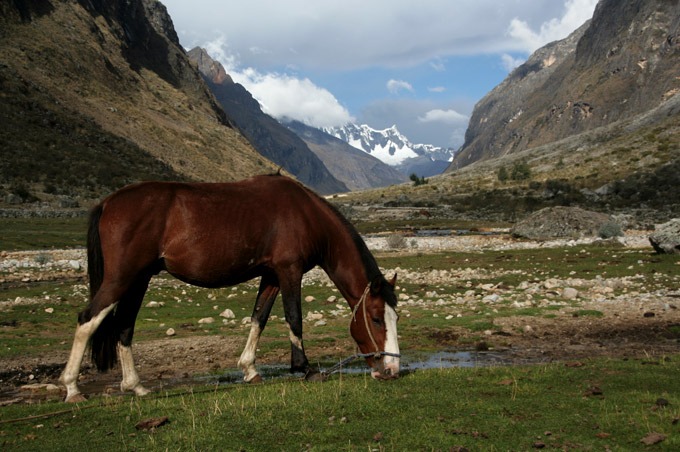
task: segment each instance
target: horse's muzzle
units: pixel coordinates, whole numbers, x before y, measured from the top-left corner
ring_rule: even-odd
[[[399,377],[399,363],[398,359],[389,359],[389,357],[385,357],[377,362],[375,367],[371,370],[371,375],[374,379],[383,380],[388,380],[395,379]]]

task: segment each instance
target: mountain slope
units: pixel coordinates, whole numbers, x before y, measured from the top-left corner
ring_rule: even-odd
[[[42,1],[16,0],[12,2],[0,2],[0,78],[2,102],[0,121],[3,125],[0,135],[0,190],[6,194],[20,189],[48,202],[60,196],[75,196],[92,199],[130,182],[145,179],[184,179],[214,181],[226,181],[275,170],[274,166],[256,152],[242,135],[229,124],[225,115],[180,46],[165,7],[155,0],[86,0]]]
[[[363,151],[398,169],[403,173],[409,175],[414,172],[421,176],[430,176],[441,173],[448,165],[454,154],[454,149],[446,149],[426,144],[412,144],[395,126],[382,130],[376,130],[367,125],[348,124],[344,126],[324,129],[326,133],[342,140],[354,147]]]
[[[298,135],[317,156],[322,160],[324,164],[335,177],[340,180],[351,190],[361,190],[401,183],[407,180],[405,175],[364,151],[359,150],[343,141],[320,130],[296,121],[285,124],[288,128]]]
[[[233,82],[220,63],[213,60],[204,49],[195,48],[188,52],[188,56],[198,67],[206,82],[234,125],[244,134],[259,153],[281,166],[294,175],[301,181],[322,194],[328,194],[348,191],[347,187],[332,175],[317,156],[313,153],[301,139],[270,116],[262,112],[259,104],[243,86]]]
[[[592,20],[563,41],[552,43],[538,50],[475,106],[461,151],[456,156],[448,171],[482,160],[519,152],[619,122],[623,124],[656,109],[680,92],[680,2],[676,0],[600,0]]]

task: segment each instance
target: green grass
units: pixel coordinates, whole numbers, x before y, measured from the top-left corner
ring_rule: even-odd
[[[86,238],[87,220],[85,216],[74,218],[0,218],[0,250],[10,251],[39,249],[84,247]]]
[[[654,432],[667,436],[654,450],[677,450],[680,446],[680,435],[677,424],[680,417],[680,394],[677,389],[677,376],[680,371],[680,355],[655,362],[636,360],[591,360],[576,366],[554,364],[519,367],[463,368],[419,371],[385,383],[374,381],[366,376],[338,376],[323,384],[284,380],[258,386],[237,385],[202,387],[158,393],[146,398],[121,397],[95,398],[76,407],[54,402],[32,405],[15,405],[1,408],[0,445],[7,450],[65,450],[69,449],[138,450],[447,450],[459,446],[472,450],[530,450],[543,444],[548,449],[591,450],[644,450],[641,440]],[[139,421],[166,416],[170,421],[151,432],[137,430],[135,426]],[[6,422],[40,414],[45,417]]]

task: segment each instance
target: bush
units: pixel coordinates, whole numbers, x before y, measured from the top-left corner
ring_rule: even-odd
[[[503,182],[507,181],[509,177],[507,169],[503,166],[498,170],[498,172],[497,176],[499,181]]]
[[[511,178],[514,180],[525,180],[531,178],[531,169],[529,165],[525,162],[516,162],[513,166],[511,173]]]
[[[621,225],[615,222],[611,221],[603,224],[599,229],[598,234],[600,238],[607,239],[616,237],[623,236],[623,233]]]
[[[413,181],[415,186],[423,185],[428,183],[427,179],[424,178],[426,177],[418,177],[417,174],[413,173],[410,176],[410,180]]]
[[[393,249],[399,249],[406,248],[407,244],[405,237],[401,234],[395,233],[387,237],[386,241],[388,248]]]

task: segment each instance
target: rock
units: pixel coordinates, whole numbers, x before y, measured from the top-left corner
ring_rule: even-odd
[[[488,303],[495,303],[499,301],[500,297],[498,294],[491,294],[484,297],[483,297],[482,301]]]
[[[335,296],[329,296],[326,301],[329,303],[335,303],[337,301],[337,297]]]
[[[161,303],[155,301],[151,301],[146,304],[147,309],[148,308],[157,308],[161,307]]]
[[[69,262],[69,266],[74,269],[76,270],[80,270],[81,268],[81,266],[80,261],[76,260],[70,260]]]
[[[314,321],[316,320],[320,320],[323,318],[323,314],[315,312],[308,312],[307,317],[306,315],[306,320]]]
[[[576,207],[557,206],[541,209],[515,224],[511,231],[513,236],[537,240],[544,240],[558,238],[568,238],[599,237],[601,228],[605,225],[613,222],[610,216],[602,213],[589,211]]]
[[[46,313],[51,314],[54,312],[54,308],[49,307],[44,310]]]
[[[305,302],[311,302],[315,301],[315,297],[314,297],[310,295],[305,297]]]
[[[234,319],[235,317],[235,316],[234,312],[230,309],[225,309],[224,311],[219,314],[219,316],[224,318],[227,319]]]
[[[214,318],[210,317],[205,317],[207,318],[203,318],[199,319],[198,323],[201,324],[210,324],[214,323]]]
[[[314,326],[324,326],[328,323],[324,320],[320,320],[316,322],[315,322]]]
[[[666,223],[656,226],[655,230],[656,231],[649,236],[649,241],[657,253],[664,254],[680,254],[680,218],[675,218]]]
[[[168,336],[174,336],[176,333],[174,329],[172,328],[168,328],[165,334]]]
[[[573,288],[569,287],[563,289],[562,294],[561,294],[563,298],[571,300],[577,298],[579,294],[577,290]]]

